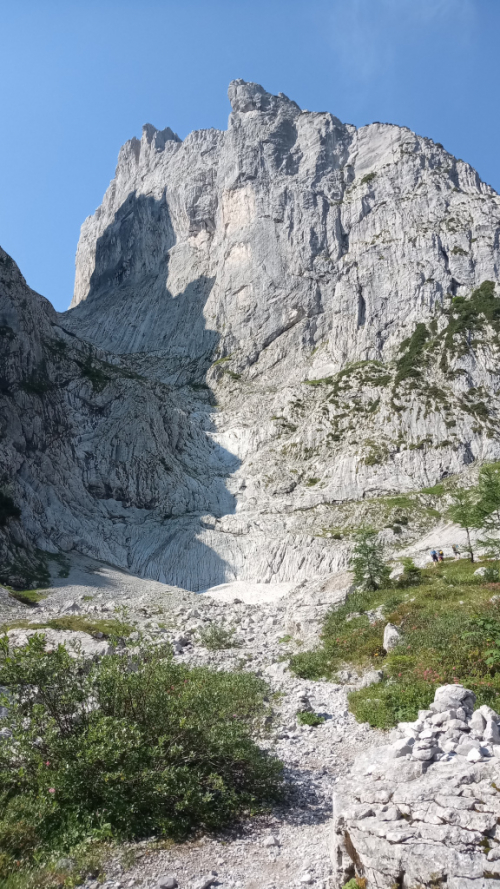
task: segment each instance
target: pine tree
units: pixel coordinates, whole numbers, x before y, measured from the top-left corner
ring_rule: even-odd
[[[474,563],[474,552],[470,534],[471,530],[482,526],[482,514],[478,502],[478,496],[475,490],[459,490],[454,494],[452,503],[447,511],[448,517],[466,531],[467,539],[466,551],[469,553],[470,561]]]
[[[374,530],[369,528],[360,530],[356,536],[356,541],[350,561],[350,567],[354,575],[354,581],[357,588],[368,591],[374,591],[388,584],[390,571],[383,558],[383,549],[378,539],[378,533]]]
[[[478,492],[478,509],[480,516],[481,527],[491,534],[500,531],[500,470],[493,466],[483,466],[479,473]],[[500,554],[500,540],[495,537],[490,536],[479,542],[488,551],[489,555],[498,558]]]

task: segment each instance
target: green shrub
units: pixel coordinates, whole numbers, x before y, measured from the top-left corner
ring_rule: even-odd
[[[356,877],[351,879],[345,884],[344,883],[343,889],[367,889],[367,879],[363,877]]]
[[[299,711],[297,714],[297,720],[299,724],[303,725],[307,725],[315,727],[324,724],[325,718],[314,713],[309,711]]]
[[[481,333],[488,323],[497,333],[500,328],[500,298],[495,296],[495,283],[491,281],[484,281],[471,295],[470,299],[460,296],[453,297],[449,311],[449,323],[442,335],[444,339],[445,349],[456,353],[457,349],[453,338],[458,337],[462,349],[467,350],[473,344],[474,334]]]
[[[421,372],[425,364],[425,351],[427,342],[429,338],[429,331],[424,323],[418,323],[413,334],[402,342],[400,346],[401,357],[396,361],[396,369],[395,384],[398,384],[407,379],[421,377]]]
[[[395,585],[399,588],[406,588],[420,585],[422,581],[422,572],[420,568],[416,567],[412,559],[408,557],[403,557],[401,560],[404,570],[401,576],[397,580]]]
[[[234,638],[234,629],[228,629],[211,623],[207,628],[203,628],[198,633],[200,643],[209,650],[222,650],[232,648],[240,647],[240,643]]]
[[[293,656],[290,660],[290,668],[295,674],[301,678],[311,680],[318,680],[325,677],[331,677],[333,670],[333,662],[331,662],[325,649],[321,648],[313,651],[302,652]]]
[[[0,683],[6,690],[7,717],[2,721],[13,733],[0,744],[0,880],[20,868],[42,863],[90,838],[108,837],[120,839],[152,836],[183,837],[195,828],[215,829],[278,798],[282,787],[282,764],[262,751],[251,736],[262,728],[268,709],[262,701],[268,687],[253,674],[218,672],[174,663],[168,646],[145,647],[135,656],[108,655],[96,662],[73,659],[62,645],[52,652],[45,652],[43,636],[36,635],[23,647],[9,653],[7,639],[0,640]]]
[[[361,185],[370,183],[376,177],[376,173],[375,172],[371,172],[367,174],[361,179]]]
[[[484,574],[482,578],[483,581],[489,583],[498,583],[500,580],[500,574],[499,569],[487,566]]]

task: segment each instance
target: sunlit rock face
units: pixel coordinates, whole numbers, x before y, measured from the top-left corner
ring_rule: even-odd
[[[306,113],[284,95],[273,96],[257,85],[238,80],[228,87],[232,109],[227,131],[197,131],[181,141],[169,128],[159,131],[150,125],[121,149],[115,176],[98,211],[84,222],[77,252],[75,290],[71,310],[56,319],[74,349],[91,349],[130,376],[110,380],[86,398],[107,405],[91,423],[91,443],[81,458],[80,419],[63,443],[72,453],[70,471],[86,505],[74,501],[61,512],[42,503],[36,528],[42,547],[57,546],[65,525],[74,528],[67,545],[143,574],[197,589],[232,579],[297,581],[344,567],[348,543],[331,537],[331,528],[361,523],[360,501],[430,485],[476,461],[498,457],[498,367],[500,199],[469,165],[454,158],[441,146],[402,127],[377,123],[356,130],[329,113]],[[65,392],[66,409],[75,417],[88,411]],[[35,519],[26,505],[22,519],[30,530]]]

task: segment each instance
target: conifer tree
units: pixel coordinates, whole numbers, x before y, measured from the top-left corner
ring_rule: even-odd
[[[356,541],[350,561],[350,567],[354,575],[354,581],[357,588],[368,591],[374,591],[388,584],[390,571],[383,558],[383,548],[378,539],[378,533],[373,529],[367,528],[359,531],[356,536]]]
[[[466,550],[469,555],[470,561],[474,563],[474,551],[471,539],[471,530],[482,526],[482,517],[478,502],[478,493],[474,490],[466,489],[464,490],[459,490],[454,494],[452,503],[447,511],[447,515],[453,522],[461,527],[466,531],[467,541]]]

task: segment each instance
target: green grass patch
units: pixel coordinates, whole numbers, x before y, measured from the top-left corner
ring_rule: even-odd
[[[445,486],[441,483],[437,483],[436,485],[422,489],[421,493],[439,497],[444,496],[447,492]]]
[[[34,607],[42,600],[46,598],[46,594],[37,590],[15,590],[9,587],[9,593],[12,598],[29,607]]]
[[[300,725],[307,725],[315,727],[321,725],[325,723],[325,718],[314,713],[309,711],[299,711],[297,714],[297,720]]]
[[[317,387],[327,385],[333,385],[334,378],[330,376],[330,377],[321,378],[308,380],[303,380],[304,384],[313,387]]]
[[[474,576],[473,572],[481,563],[449,560],[434,568],[430,567],[421,571],[421,584],[400,590],[394,586],[372,592],[353,594],[343,606],[327,615],[322,634],[322,645],[315,650],[300,653],[291,657],[290,666],[296,674],[306,679],[333,678],[340,667],[352,665],[359,669],[375,667],[384,669],[384,682],[350,694],[350,706],[356,717],[381,728],[386,728],[403,719],[415,719],[418,709],[427,707],[438,685],[459,682],[472,689],[479,701],[500,710],[500,604],[490,599],[500,592],[500,583],[491,581],[500,563],[490,561],[485,563],[491,570],[490,579]],[[402,643],[387,656],[382,647],[384,626],[388,622],[395,624],[402,633]],[[383,618],[371,624],[367,612],[383,605]]]

